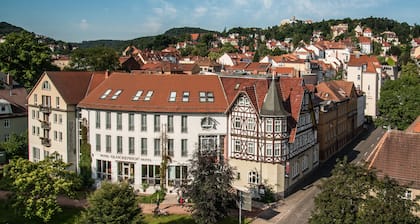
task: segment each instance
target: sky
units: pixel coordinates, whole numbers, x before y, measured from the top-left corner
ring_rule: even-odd
[[[100,40],[104,39],[121,40],[128,40],[140,37],[160,34],[171,28],[178,27],[196,27],[216,31],[221,31],[235,27],[254,27],[265,28],[279,24],[284,19],[289,19],[293,17],[300,20],[311,20],[315,22],[323,20],[348,18],[385,17],[412,25],[420,23],[420,1],[414,0],[262,0],[119,0],[0,0],[0,21],[7,22],[32,32],[68,42],[80,42],[86,40]]]

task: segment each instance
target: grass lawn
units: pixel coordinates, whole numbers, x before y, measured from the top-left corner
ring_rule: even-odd
[[[150,214],[146,214],[142,216],[144,217],[144,223],[151,224],[195,224],[195,223],[191,216],[187,215],[174,215],[162,216],[156,217]],[[239,222],[238,221],[237,217],[229,217],[219,223],[222,224],[236,224]],[[248,224],[251,222],[249,219],[246,219],[241,223]]]
[[[34,220],[30,220],[23,217],[22,215],[16,214],[14,210],[9,204],[2,200],[0,200],[0,224],[6,223],[11,224],[19,224],[28,223],[39,224],[43,223],[40,219]],[[64,224],[73,224],[76,218],[80,215],[81,209],[63,207],[63,212],[60,213],[55,216],[50,222],[51,223]]]

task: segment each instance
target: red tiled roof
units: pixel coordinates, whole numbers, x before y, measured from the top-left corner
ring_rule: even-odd
[[[420,134],[393,130],[391,130],[384,135],[378,144],[369,160],[369,168],[374,168],[378,170],[378,176],[384,176],[386,175],[397,180],[399,184],[408,186],[413,188],[420,189]]]
[[[57,90],[63,98],[67,104],[76,104],[80,102],[85,96],[89,88],[92,77],[93,72],[73,72],[75,71],[63,72],[48,71],[43,74],[46,75],[50,78]],[[95,80],[96,84],[100,80]]]
[[[159,112],[200,113],[224,113],[227,107],[227,102],[220,82],[218,76],[212,75],[167,75],[145,74],[114,73],[79,103],[79,107],[85,108],[111,110],[130,111]],[[213,92],[214,98],[214,102],[200,102],[199,91],[209,92]],[[172,91],[176,92],[176,98],[175,102],[169,102],[169,96]],[[154,91],[150,101],[145,101],[144,98],[148,91]],[[189,102],[182,101],[184,91],[189,91]],[[138,101],[133,101],[133,97],[141,89],[143,92]],[[112,90],[106,99],[99,99],[108,89]],[[117,90],[122,90],[121,94],[115,99],[110,99]]]
[[[359,42],[363,44],[371,44],[371,39],[368,37],[361,36],[359,37],[358,38]]]
[[[420,133],[420,116],[416,117],[418,118],[405,130],[408,132]]]
[[[193,34],[190,34],[192,42],[193,41],[197,41],[200,35],[199,33],[192,33]]]
[[[355,97],[354,93],[353,82],[350,82],[342,80],[331,80],[333,81],[323,82],[319,83],[316,87],[317,92],[316,95],[323,100],[330,100],[336,102],[341,102],[347,100],[352,97]]]
[[[378,60],[375,56],[362,55],[356,56],[358,55],[350,55],[350,59],[348,63],[348,66],[352,66],[361,67],[362,65],[366,65],[366,72],[373,73],[377,72],[376,71],[376,68],[381,66]]]
[[[25,88],[21,87],[17,88],[14,88],[10,90],[8,89],[0,89],[0,99],[2,99],[6,100],[10,103],[12,107],[13,113],[27,113],[27,108],[26,103],[27,105],[27,99],[26,99],[28,94]]]
[[[245,70],[247,71],[251,71],[251,72],[255,71],[260,72],[268,72],[269,68],[271,64],[270,63],[266,63],[252,62],[253,63],[249,63],[246,67]]]
[[[287,74],[292,75],[296,72],[295,71],[293,67],[271,67],[271,71],[275,73],[273,74]]]

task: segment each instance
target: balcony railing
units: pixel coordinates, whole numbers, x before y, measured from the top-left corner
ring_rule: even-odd
[[[50,122],[46,121],[41,121],[41,128],[49,130],[51,127]]]
[[[41,112],[46,113],[51,113],[51,106],[49,105],[39,105],[39,108]]]
[[[48,138],[44,137],[40,137],[42,145],[47,146],[45,147],[50,147],[51,145],[51,140]]]

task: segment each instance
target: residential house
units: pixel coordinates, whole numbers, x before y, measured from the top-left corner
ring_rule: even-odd
[[[369,28],[365,28],[363,31],[363,37],[372,38],[373,37],[372,32],[373,31]]]
[[[70,169],[77,171],[79,154],[77,141],[78,133],[78,112],[76,106],[85,96],[88,92],[92,90],[102,82],[107,77],[108,73],[76,72],[55,72],[49,71],[43,73],[27,97],[28,112],[31,116],[28,116],[28,127],[29,131],[28,136],[29,156],[29,160],[36,162],[44,159],[49,156],[54,152],[58,153],[57,158],[61,159],[65,162],[71,164]]]
[[[337,25],[331,26],[332,33],[333,35],[333,39],[338,36],[344,34],[348,32],[348,24],[339,24]]]
[[[250,62],[252,63],[248,63],[244,70],[246,72],[253,75],[267,75],[269,72],[270,68],[270,64],[271,63]]]
[[[316,124],[311,93],[304,87],[302,78],[263,78],[231,77],[220,77],[229,103],[227,110],[228,117],[227,132],[227,139],[229,164],[235,168],[236,173],[233,185],[236,189],[252,193],[253,197],[258,197],[265,186],[270,186],[277,197],[285,197],[293,191],[299,182],[311,173],[318,164],[318,144],[316,130]]]
[[[319,105],[319,120],[318,125],[319,155],[320,161],[325,161],[337,153],[355,137],[362,129],[362,124],[357,123],[358,109],[358,96],[353,83],[351,82],[340,80],[332,80],[334,81],[323,82],[316,85],[316,96],[322,100]]]
[[[388,130],[379,142],[368,158],[368,167],[377,171],[377,175],[382,178],[386,176],[396,180],[400,185],[408,187],[408,189],[405,193],[405,198],[413,200],[420,195],[420,164],[418,158],[420,158],[420,115],[407,130],[403,131],[393,130]]]
[[[70,61],[71,63],[70,57],[66,55],[59,55],[55,57],[53,57],[52,64],[58,67],[59,68],[61,69],[59,70],[65,70],[63,69],[70,66]]]
[[[366,96],[366,100],[365,115],[374,117],[375,119],[378,114],[378,108],[377,104],[380,96],[380,92],[382,84],[382,69],[380,64],[376,57],[377,56],[373,56],[361,55],[357,54],[355,55],[351,55],[350,59],[348,63],[346,73],[347,73],[346,80],[353,82],[357,90],[364,92]]]
[[[369,54],[373,53],[373,49],[372,42],[370,38],[365,36],[360,36],[362,37],[358,37],[359,45],[361,53],[365,54]]]
[[[122,70],[129,72],[133,70],[139,70],[141,66],[141,65],[134,57],[130,55],[131,56],[123,56],[119,57],[119,64]]]
[[[225,158],[225,141],[227,122],[226,112],[227,104],[224,92],[219,79],[217,75],[198,75],[188,76],[184,75],[126,74],[117,74],[112,75],[99,86],[85,97],[78,105],[81,110],[80,122],[88,127],[88,140],[92,147],[92,165],[93,177],[97,182],[104,179],[114,181],[128,180],[137,190],[147,185],[149,193],[153,193],[159,186],[161,179],[160,169],[163,155],[171,156],[166,174],[165,184],[169,190],[174,190],[186,182],[188,177],[189,161],[197,150],[218,150],[221,159]]]
[[[21,86],[17,85],[17,83],[13,81],[12,76],[8,74],[0,73],[0,82],[2,85],[4,87],[0,89],[0,126],[1,124],[0,133],[0,142],[7,141],[12,134],[26,134],[28,128],[27,121],[27,109],[26,102],[27,92],[25,88]]]

